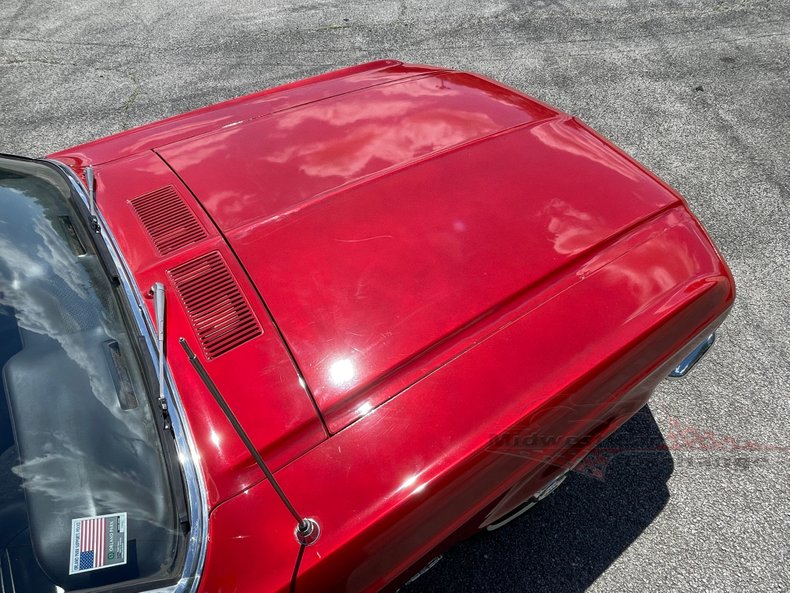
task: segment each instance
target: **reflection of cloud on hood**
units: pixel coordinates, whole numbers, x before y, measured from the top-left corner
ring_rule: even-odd
[[[537,126],[530,130],[532,134],[545,145],[564,152],[571,156],[590,160],[619,174],[634,181],[638,180],[640,175],[637,168],[610,148],[601,140],[583,129],[577,128],[575,124],[564,121],[559,121]]]
[[[577,209],[565,200],[555,198],[545,207],[545,211],[548,216],[547,230],[552,236],[555,252],[565,255],[576,253],[596,243],[601,238],[602,229],[606,230],[606,226],[601,216]]]
[[[434,97],[446,98],[459,95],[462,91],[437,78],[429,77],[424,79],[410,80],[394,85],[385,85],[368,90],[359,96],[349,95],[333,100],[326,101],[279,114],[276,120],[276,127],[281,130],[292,130],[310,120],[321,122],[336,127],[340,127],[366,120],[380,120],[384,118],[395,117],[427,108],[432,108],[437,105],[416,102],[419,98]]]
[[[639,307],[630,317],[637,317],[644,310],[654,305],[656,299],[669,303],[667,294],[675,287],[684,286],[700,267],[700,263],[696,260],[694,252],[684,243],[671,236],[664,235],[654,237],[634,250],[634,254],[639,253],[639,258],[620,258],[606,265],[600,272],[608,282],[617,287],[616,291],[624,298],[632,298],[635,303],[640,303]]]
[[[411,113],[402,118],[398,126],[384,125],[378,122],[362,124],[348,130],[343,139],[332,137],[320,141],[292,144],[283,149],[268,156],[267,161],[280,164],[294,161],[300,163],[300,169],[309,176],[320,177],[339,176],[348,179],[364,173],[372,162],[382,161],[388,165],[398,164],[440,148],[454,145],[475,137],[497,131],[497,125],[487,114],[438,110],[429,112]]]
[[[395,99],[383,101],[371,102],[366,99],[361,100],[347,100],[343,102],[329,103],[316,108],[299,110],[279,116],[276,121],[277,129],[291,130],[311,120],[325,123],[337,127],[372,119],[380,119],[384,117],[395,117],[413,109],[413,103],[408,100],[399,100]]]
[[[463,75],[453,74],[449,76],[430,76],[414,79],[407,79],[397,84],[385,85],[376,88],[375,91],[384,96],[406,96],[412,99],[420,97],[441,97],[445,98],[460,95],[469,90],[459,85],[459,79],[466,77]],[[448,82],[448,78],[453,79]]]

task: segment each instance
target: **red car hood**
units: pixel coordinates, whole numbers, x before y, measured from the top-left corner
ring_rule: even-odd
[[[272,468],[283,467],[337,431],[443,365],[503,324],[504,315],[536,293],[551,295],[576,261],[592,256],[646,220],[679,203],[679,198],[657,179],[577,121],[523,95],[476,75],[383,61],[316,77],[158,122],[51,155],[80,172],[86,163],[95,166],[99,209],[110,226],[142,293],[159,280],[175,295],[174,272],[208,257],[224,262],[258,324],[245,343],[216,358],[206,357],[206,367]],[[194,345],[199,339],[184,307],[168,307],[168,359],[180,391],[207,479],[212,506],[261,479],[260,472],[185,360],[176,338],[186,335]],[[135,205],[147,210],[154,227],[163,220],[176,227],[194,216],[187,245],[165,254],[154,245]],[[465,406],[450,394],[435,394],[449,405]],[[307,394],[298,378],[295,361],[307,381]]]
[[[192,192],[225,237],[273,315],[304,374],[330,432],[336,432],[434,368],[438,352],[448,352],[460,335],[493,322],[498,311],[562,270],[571,261],[595,249],[679,201],[673,193],[614,148],[573,119],[490,81],[469,74],[437,72],[408,77],[224,128],[156,149]]]

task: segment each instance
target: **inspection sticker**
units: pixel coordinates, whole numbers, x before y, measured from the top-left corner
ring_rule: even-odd
[[[71,554],[69,574],[74,574],[116,566],[124,565],[127,561],[126,546],[126,534],[127,512],[73,519],[71,527]]]

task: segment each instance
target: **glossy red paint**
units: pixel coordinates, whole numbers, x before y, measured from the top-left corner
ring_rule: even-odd
[[[331,432],[336,432],[422,376],[429,368],[420,361],[458,343],[457,331],[500,323],[501,307],[584,253],[677,202],[677,198],[567,119],[555,119],[507,132],[376,177],[292,211],[226,231],[225,236],[263,295],[302,368]],[[534,169],[528,173],[511,165],[513,154],[522,154]],[[199,179],[217,186],[219,171],[207,168]],[[201,199],[200,184],[187,174],[182,176]],[[228,175],[240,184],[247,178],[231,169]],[[435,200],[437,189],[451,199]],[[609,188],[616,183],[621,192],[612,196]],[[599,205],[606,200],[611,206],[603,211]]]
[[[206,253],[218,250],[244,291],[263,332],[261,336],[215,359],[205,362],[218,386],[239,415],[255,421],[245,423],[248,433],[274,468],[280,467],[325,438],[326,434],[309,396],[299,383],[297,372],[266,310],[236,259],[208,217],[194,202],[190,207],[209,235],[205,240],[161,258],[146,235],[141,233],[141,223],[129,204],[130,200],[155,188],[172,185],[180,195],[188,199],[190,194],[173,172],[151,151],[97,167],[97,204],[110,225],[143,294],[157,281],[165,282],[173,306],[178,302],[171,278],[165,271]],[[168,311],[167,351],[173,353],[170,360],[199,450],[208,487],[210,504],[214,505],[261,480],[260,472],[231,427],[216,408],[199,379],[188,365],[178,364],[182,352],[177,340],[180,336],[193,334],[183,307],[169,306]]]
[[[99,164],[140,153],[189,137],[293,108],[313,102],[426,72],[432,72],[437,69],[405,64],[393,60],[382,60],[366,64],[358,65],[233,99],[132,129],[55,153],[51,156],[77,169],[88,164]]]
[[[563,467],[567,467],[644,405],[654,387],[682,357],[684,346],[717,323],[731,294],[729,275],[690,216],[681,209],[671,211],[575,269],[556,284],[534,294],[491,335],[472,338],[462,353],[277,474],[298,507],[321,522],[324,532],[317,545],[307,549],[302,569],[305,590],[375,590],[407,571],[411,562],[428,554],[478,513],[526,477],[531,483],[530,495]],[[293,540],[283,547],[293,530],[293,522],[277,503],[273,491],[264,483],[222,505],[212,514],[211,537],[228,544],[216,552],[235,581],[207,574],[206,591],[237,591],[244,582],[251,590],[282,587],[288,582],[289,559],[298,551]],[[546,435],[544,449],[502,448],[498,434],[513,437]],[[243,551],[277,556],[266,566],[277,575],[248,566],[241,557]],[[578,449],[575,439],[591,435],[588,446]],[[256,520],[257,509],[277,509]]]
[[[171,303],[178,304],[168,270],[207,252],[220,252],[243,291],[264,333],[227,353],[203,362],[299,510],[321,523],[322,537],[304,553],[298,590],[371,591],[401,582],[456,534],[481,527],[508,512],[580,457],[644,405],[657,382],[723,320],[735,296],[731,274],[700,225],[674,191],[575,119],[479,76],[383,60],[242,98],[52,155],[78,170],[91,163],[98,179],[98,203],[142,292],[158,280],[166,283]],[[287,590],[298,548],[293,522],[176,346],[179,335],[197,341],[182,306],[168,307],[168,360],[198,445],[211,508],[209,545],[201,590],[216,592]],[[208,237],[165,256],[158,255],[129,205],[131,198],[171,184],[205,229]],[[545,436],[545,446],[514,447],[525,436]]]
[[[364,182],[367,188],[385,173],[420,170],[416,165],[441,152],[554,116],[555,112],[518,94],[468,74],[438,73],[402,78],[254,120],[245,122],[169,145],[156,150],[183,178],[223,232],[237,231],[297,214],[352,185]]]

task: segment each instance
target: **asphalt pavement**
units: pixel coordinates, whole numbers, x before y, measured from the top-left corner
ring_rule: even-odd
[[[599,447],[587,468],[576,472],[549,498],[503,530],[459,544],[407,591],[519,591],[548,592],[613,591],[790,591],[790,355],[788,333],[790,318],[790,3],[786,0],[742,1],[618,0],[583,1],[547,0],[482,2],[473,0],[329,1],[210,2],[1,0],[0,5],[0,152],[37,156],[179,112],[346,65],[386,57],[477,71],[514,86],[581,118],[656,172],[685,196],[729,262],[737,282],[738,300],[711,353],[685,380],[664,381],[649,406]]]

